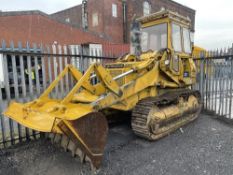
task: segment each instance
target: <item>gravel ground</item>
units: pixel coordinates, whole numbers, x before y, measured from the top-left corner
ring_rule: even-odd
[[[129,125],[120,125],[112,127],[110,131],[104,158],[102,168],[99,174],[114,175],[148,175],[152,174],[165,175],[200,175],[204,174],[211,175],[231,175],[233,171],[233,127],[212,118],[206,115],[202,115],[199,119],[187,126],[164,138],[156,142],[150,142],[135,136],[132,132]],[[70,154],[65,152],[57,146],[51,145],[48,140],[40,140],[22,144],[10,149],[4,150],[0,152],[0,174],[6,175],[15,174],[30,175],[34,174],[39,175],[78,175],[91,174],[88,164],[81,164],[78,158],[73,158]]]

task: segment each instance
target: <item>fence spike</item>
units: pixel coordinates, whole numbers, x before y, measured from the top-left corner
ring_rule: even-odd
[[[42,42],[39,46],[40,52],[43,53],[44,53],[44,48]]]
[[[225,56],[225,48],[226,47],[222,48],[222,55],[220,56]]]
[[[10,48],[13,52],[14,50],[14,42],[12,41],[10,41]]]
[[[22,42],[19,41],[18,44],[18,49],[21,53],[22,51]]]
[[[212,50],[212,57],[215,57],[216,53],[216,50]]]
[[[233,42],[231,48],[231,53],[230,54],[232,55],[231,59],[233,59]]]
[[[6,48],[6,44],[5,40],[2,40],[2,49],[5,50]]]
[[[27,52],[30,52],[30,44],[27,40],[26,44],[26,48]]]
[[[216,51],[216,55],[214,56],[220,56],[220,50],[218,48]]]
[[[38,47],[36,43],[33,43],[33,52],[36,53],[38,52]]]
[[[232,42],[231,51],[231,55],[233,55],[233,44]]]
[[[47,44],[46,46],[46,50],[47,52],[46,53],[50,54],[50,48]]]
[[[213,50],[211,50],[210,53],[211,54],[210,57],[214,57],[215,55],[215,51]]]
[[[228,55],[227,54],[227,48],[225,46],[224,51],[224,56]]]
[[[224,51],[221,47],[220,51],[220,55],[218,56],[223,56],[224,55]]]
[[[223,48],[221,49],[222,53],[221,56],[224,56],[225,54],[225,48]]]
[[[205,56],[207,57],[211,57],[212,55],[212,51],[210,50],[208,51],[207,51]]]

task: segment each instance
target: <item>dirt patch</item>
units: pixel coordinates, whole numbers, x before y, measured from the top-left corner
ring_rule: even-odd
[[[206,115],[202,115],[198,120],[168,136],[156,142],[150,142],[135,136],[132,132],[129,125],[121,125],[111,128],[109,134],[104,158],[102,168],[99,174],[116,175],[120,174],[131,175],[147,175],[152,174],[181,175],[192,174],[190,175],[203,174],[219,174],[230,175],[233,171],[233,129],[231,125],[227,125]],[[9,175],[7,174],[27,175],[31,174],[42,175],[76,175],[91,174],[88,164],[81,165],[79,158],[73,158],[70,153],[66,153],[62,148],[53,145],[47,140],[40,140],[22,144],[10,149],[4,150],[0,152],[0,174]]]

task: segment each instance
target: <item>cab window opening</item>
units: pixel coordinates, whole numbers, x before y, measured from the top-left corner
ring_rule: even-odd
[[[174,51],[178,52],[182,52],[182,47],[181,32],[181,27],[178,25],[173,23],[172,26],[172,43]]]
[[[156,51],[167,48],[167,23],[162,23],[157,25],[144,28],[141,31],[141,43],[142,51],[145,52],[149,50],[153,50]]]

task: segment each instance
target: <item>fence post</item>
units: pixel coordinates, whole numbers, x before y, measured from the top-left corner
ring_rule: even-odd
[[[3,147],[7,146],[6,145],[6,141],[5,126],[5,122],[4,118],[5,119],[3,115],[2,116],[3,108],[3,101],[2,96],[3,98],[2,93],[2,89],[0,89],[0,117],[1,121],[0,119],[1,123],[1,140],[0,140],[3,144]],[[1,62],[3,62],[3,54],[0,55]],[[4,40],[3,42],[2,40],[2,48],[0,49],[3,49]]]
[[[202,95],[204,95],[203,90],[204,86],[203,88],[204,80],[204,74],[205,70],[204,72],[205,64],[205,58],[203,53],[201,53],[200,58],[200,80],[199,89],[201,94],[202,100],[204,100],[204,96]]]
[[[69,90],[69,77],[67,73],[65,76],[65,83],[66,87],[65,90],[66,88],[65,92],[66,94]],[[67,55],[68,53],[68,49],[66,45],[64,45],[63,48],[64,54]],[[68,64],[68,61],[66,56],[64,59],[65,68]],[[69,63],[70,65],[70,62]]]
[[[233,75],[233,45],[232,43],[231,54],[231,63],[230,78],[230,95],[229,110],[229,118],[232,118],[232,114],[231,116],[232,110],[232,83],[233,79],[232,81]]]
[[[32,67],[31,63],[32,57],[28,55],[27,58],[27,71],[29,84],[29,88],[30,100],[34,99],[33,98],[33,89],[32,74]],[[27,45],[26,48],[28,53],[30,53],[30,45],[27,41]]]
[[[42,78],[43,90],[42,88],[43,92],[46,88],[47,86],[47,79],[46,70],[45,61],[45,57],[43,56],[41,56],[41,64],[42,74]],[[45,51],[43,46],[41,43],[40,48],[41,53],[44,53]],[[48,60],[47,61],[48,63]]]
[[[0,126],[1,130],[1,134],[0,141],[1,142],[3,143],[3,147],[5,147],[6,138],[5,137],[5,125],[4,116],[2,115],[3,109],[2,108],[3,104],[2,95],[2,89],[0,89],[0,116],[1,128]],[[0,58],[1,60],[1,55]]]
[[[16,62],[16,56],[17,55],[13,54],[11,56],[12,71],[13,77],[13,82],[14,96],[16,101],[20,100],[19,99],[19,93],[18,78],[17,74],[18,74]],[[21,132],[21,127],[19,123],[17,123],[17,127],[18,131],[17,135],[18,135],[20,143],[22,141]],[[10,48],[13,53],[15,51],[14,44],[12,41],[10,45],[11,48]],[[14,123],[16,124],[15,121]]]
[[[48,84],[51,84],[53,79],[52,76],[52,57],[50,56],[47,57],[48,61],[48,68],[49,82]],[[49,54],[53,53],[50,51],[50,47],[48,46],[46,46],[47,53]]]
[[[52,46],[53,61],[53,72],[54,76],[53,74],[53,80],[55,80],[58,75],[58,65],[57,58],[56,54],[59,53],[57,51],[57,47],[54,43]],[[57,97],[58,93],[58,84],[55,88],[55,97]]]
[[[34,59],[34,67],[35,77],[34,84],[36,88],[36,95],[39,96],[41,92],[40,78],[39,75],[40,77],[39,72],[39,66],[41,70],[41,67],[38,62],[38,56],[35,56]],[[34,43],[33,46],[33,51],[35,54],[38,53],[38,49],[37,44]]]
[[[62,78],[60,82],[60,90],[59,95],[60,97],[64,97],[64,78]],[[63,57],[61,56],[58,57],[59,61],[59,74],[58,75],[62,72],[64,68],[63,63]],[[60,45],[58,45],[58,54],[61,55],[63,54],[62,46]]]
[[[5,86],[4,86],[6,93],[7,102],[9,103],[11,99],[10,89],[9,76],[8,63],[8,59],[6,54],[4,54],[3,57],[3,64],[4,72],[3,70],[4,74],[4,82]],[[14,134],[15,136],[14,132],[15,133],[13,125],[13,123],[12,119],[8,119],[9,121],[9,125],[10,139],[12,146],[14,143]],[[3,49],[6,50],[6,44],[4,43]]]

